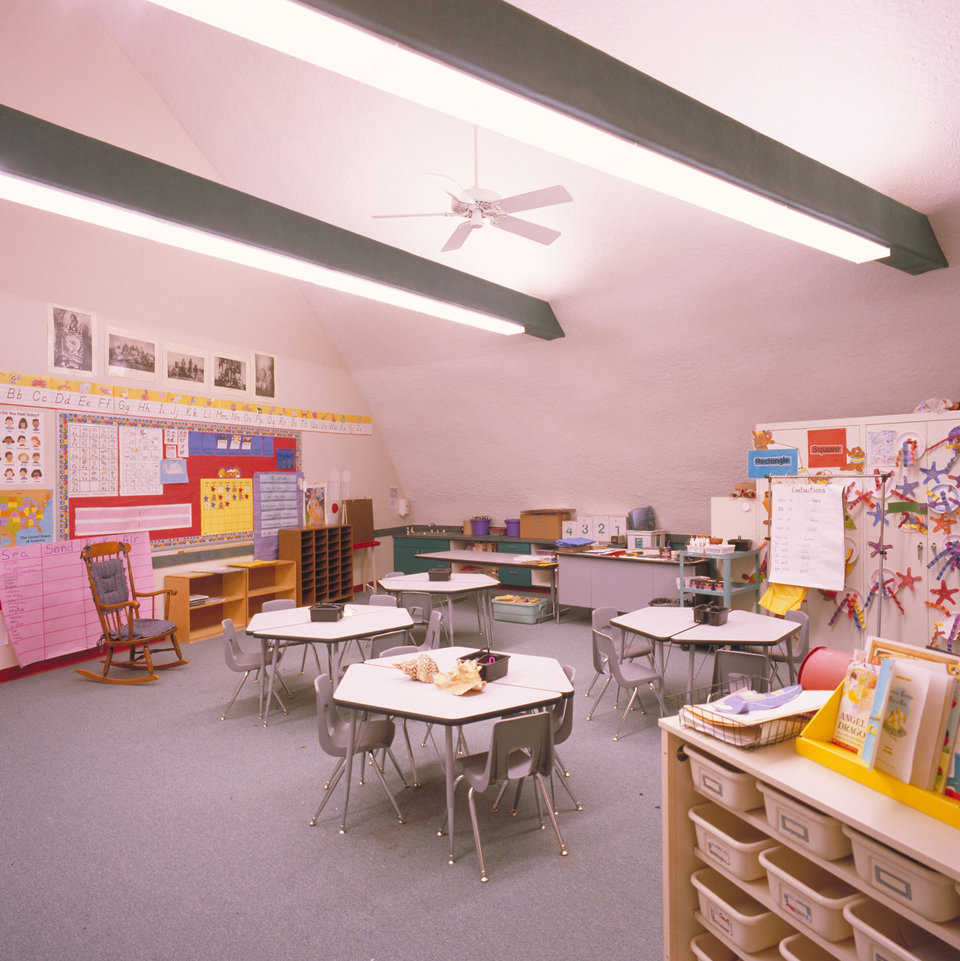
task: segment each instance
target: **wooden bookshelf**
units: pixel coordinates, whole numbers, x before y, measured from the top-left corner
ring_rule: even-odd
[[[279,557],[296,565],[295,582],[298,607],[315,603],[348,601],[353,597],[353,570],[352,527],[346,525],[337,527],[281,529],[279,533]]]
[[[247,624],[247,572],[242,569],[225,571],[209,572],[200,570],[183,574],[167,575],[164,580],[165,587],[175,590],[176,594],[169,599],[168,618],[176,623],[178,640],[188,643],[219,635],[222,631],[221,620],[231,618],[239,629]],[[206,594],[211,599],[190,607],[189,596],[198,594]]]
[[[244,624],[262,609],[264,602],[274,599],[290,599],[296,602],[298,597],[297,582],[297,565],[293,560],[278,559],[280,560],[238,562],[227,565],[245,571],[247,579],[246,598],[246,615]]]

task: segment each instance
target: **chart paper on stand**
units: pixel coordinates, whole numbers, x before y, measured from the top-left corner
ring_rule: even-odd
[[[773,500],[770,563],[770,582],[829,590],[842,590],[844,586],[844,538],[841,481],[828,484],[776,484],[773,488]]]

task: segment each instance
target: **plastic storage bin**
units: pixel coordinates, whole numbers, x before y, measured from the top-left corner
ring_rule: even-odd
[[[713,935],[708,932],[704,932],[691,939],[690,947],[696,957],[700,961],[739,961],[737,955]]]
[[[845,906],[843,914],[852,925],[859,961],[956,961],[958,951],[878,903],[864,899]]]
[[[757,857],[761,851],[776,846],[776,842],[763,832],[741,820],[727,810],[714,804],[701,804],[690,809],[688,815],[695,827],[698,847],[706,857],[716,861],[741,880],[749,881],[762,878],[767,872]]]
[[[757,788],[754,778],[723,762],[700,753],[686,744],[684,749],[689,758],[694,788],[701,794],[731,809],[742,811],[748,811],[763,806],[764,800]]]
[[[834,876],[828,871],[812,863],[791,849],[779,847],[762,852],[758,860],[766,868],[771,896],[777,905],[799,924],[808,927],[827,941],[841,941],[851,937],[851,924],[843,918],[843,907],[862,896],[857,890]]]
[[[857,874],[871,885],[895,900],[911,908],[924,917],[936,922],[945,922],[960,916],[960,894],[953,880],[844,825],[843,832],[851,841]]]
[[[813,853],[827,860],[836,860],[851,854],[851,842],[841,830],[841,822],[766,785],[758,783],[758,788],[763,796],[767,820],[775,834],[793,843],[806,847]]]
[[[709,926],[713,926],[746,953],[756,953],[776,944],[794,930],[789,925],[711,867],[694,873],[690,879],[697,890],[701,913]]]
[[[835,961],[834,956],[801,934],[796,934],[780,942],[779,949],[781,956],[787,961]]]
[[[501,597],[495,597],[493,601],[493,615],[496,620],[508,622],[538,624],[546,615],[548,602],[544,599],[518,595],[506,595]]]

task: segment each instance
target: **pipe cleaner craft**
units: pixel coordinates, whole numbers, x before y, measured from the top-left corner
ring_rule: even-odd
[[[845,594],[837,606],[833,614],[828,622],[828,626],[832,627],[835,623],[841,613],[846,610],[848,619],[852,619],[861,633],[865,630],[865,615],[864,610],[859,601],[859,594],[855,591],[850,591]]]
[[[911,567],[908,566],[905,573],[894,572],[899,579],[898,591],[908,587],[912,593],[915,593],[914,583],[922,580],[921,576],[912,575]]]
[[[930,593],[937,597],[937,604],[955,604],[953,595],[957,593],[960,588],[949,589],[946,585],[945,581],[941,579],[939,588],[930,589]]]
[[[877,541],[868,541],[868,545],[871,549],[870,557],[875,557],[879,554],[881,554],[885,557],[887,553],[892,547],[893,545],[883,543],[882,538]]]
[[[919,481],[912,481],[908,482],[905,478],[901,481],[899,492],[905,500],[911,500],[915,499],[915,492],[920,483]]]
[[[889,522],[889,518],[885,514],[880,506],[876,506],[871,510],[867,511],[868,516],[870,516],[873,522],[873,526],[875,527],[882,522],[882,526],[886,526]]]
[[[934,518],[934,525],[933,532],[942,531],[949,536],[952,534],[952,525],[956,523],[956,519],[945,513],[939,515]]]
[[[929,483],[936,484],[940,483],[940,475],[945,474],[948,468],[938,468],[935,460],[929,468],[920,467],[920,471],[924,476],[924,483]]]
[[[944,561],[943,565],[936,575],[937,579],[942,579],[947,571],[952,569],[960,572],[960,541],[953,540],[945,543],[944,549],[934,556],[927,565],[928,570],[933,568],[935,564]]]

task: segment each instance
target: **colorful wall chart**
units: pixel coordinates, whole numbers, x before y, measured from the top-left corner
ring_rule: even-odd
[[[88,538],[22,547],[0,547],[0,602],[11,644],[21,667],[39,661],[93,648],[98,642],[101,630],[86,572],[80,553],[85,545],[104,538]],[[124,535],[121,539],[131,545],[131,562],[135,583],[140,590],[153,590],[153,575],[149,536],[145,533]]]
[[[261,472],[254,475],[254,558],[263,560],[274,559],[278,556],[278,532],[280,528],[295,528],[301,526],[301,500],[302,474],[283,472]]]
[[[226,534],[247,533],[253,531],[253,483],[251,479],[229,478],[201,479],[200,486],[201,499],[200,508],[201,535],[205,536]]]
[[[53,521],[54,509],[53,492],[49,490],[12,490],[0,492],[0,547],[9,546],[22,546],[50,542],[53,538]]]

